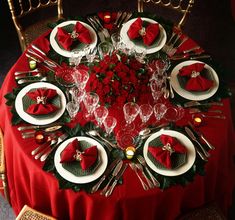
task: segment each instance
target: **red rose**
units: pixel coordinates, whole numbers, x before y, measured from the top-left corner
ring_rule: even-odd
[[[103,83],[106,85],[110,83],[111,79],[110,77],[106,77],[103,79]]]
[[[108,71],[106,74],[106,76],[112,78],[114,76],[114,72],[112,71]]]
[[[104,86],[103,89],[105,95],[107,95],[110,91],[110,87],[108,86]]]
[[[121,71],[117,73],[118,77],[122,79],[126,78],[127,76],[126,72],[123,72]]]

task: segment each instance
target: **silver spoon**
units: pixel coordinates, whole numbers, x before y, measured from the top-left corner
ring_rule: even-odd
[[[117,148],[117,145],[112,143],[106,139],[101,136],[98,131],[94,130],[91,130],[87,132],[86,133],[92,136],[97,136],[102,140],[108,144],[113,148]]]

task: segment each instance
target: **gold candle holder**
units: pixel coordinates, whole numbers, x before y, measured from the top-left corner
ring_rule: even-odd
[[[132,159],[134,157],[136,149],[132,146],[130,146],[126,148],[125,151],[125,155],[127,159]]]

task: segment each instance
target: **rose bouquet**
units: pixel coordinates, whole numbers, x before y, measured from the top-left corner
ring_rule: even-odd
[[[149,75],[145,70],[143,65],[133,57],[125,54],[119,54],[114,52],[111,56],[107,56],[102,60],[97,63],[91,68],[90,77],[86,87],[88,91],[94,91],[99,95],[101,104],[110,105],[116,104],[122,106],[126,102],[132,101],[136,102],[141,99],[144,99],[145,94],[149,92],[149,87],[147,86],[149,79]]]

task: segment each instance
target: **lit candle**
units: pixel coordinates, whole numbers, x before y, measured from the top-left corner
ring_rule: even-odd
[[[127,147],[125,151],[126,158],[128,159],[132,159],[135,153],[136,149],[134,147],[130,146],[131,147]]]
[[[32,60],[29,60],[29,66],[31,70],[34,70],[36,67],[36,61]]]
[[[198,116],[197,116],[193,118],[193,123],[195,126],[199,126],[202,122],[202,118]]]
[[[45,135],[43,131],[36,131],[35,134],[35,142],[39,144],[41,144],[45,142],[46,140],[46,139]]]
[[[105,12],[104,15],[104,22],[106,23],[110,23],[111,19],[111,13],[109,12]]]

